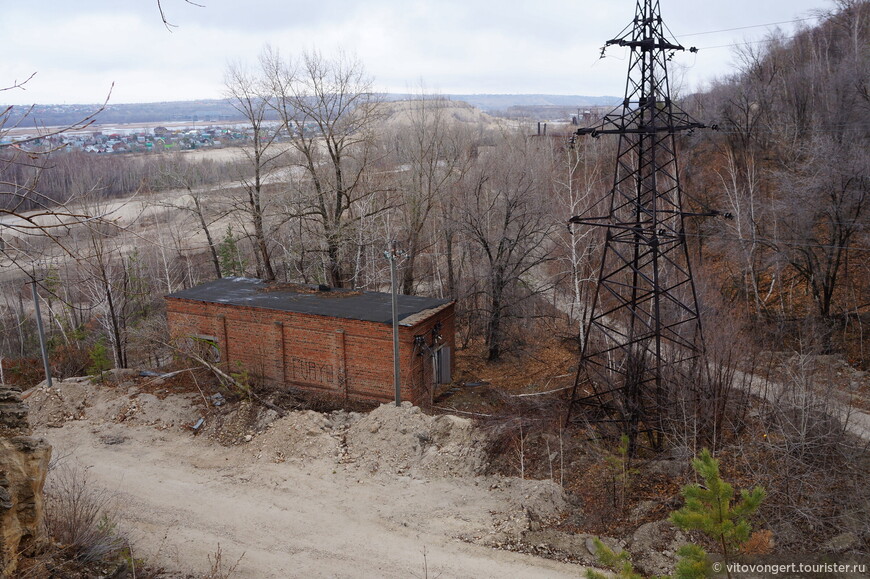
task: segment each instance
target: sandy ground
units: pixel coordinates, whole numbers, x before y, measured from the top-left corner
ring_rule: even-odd
[[[427,417],[410,408],[383,407],[368,416],[341,414],[331,416],[302,411],[274,421],[253,434],[238,433],[240,444],[222,446],[185,426],[203,414],[204,404],[194,395],[169,395],[161,399],[131,384],[106,389],[83,382],[61,382],[54,390],[39,389],[30,397],[31,416],[38,433],[54,445],[55,455],[86,467],[91,483],[115,494],[123,529],[132,537],[135,555],[182,573],[202,573],[208,569],[208,557],[220,547],[225,567],[242,557],[234,577],[256,579],[299,577],[364,577],[575,578],[582,575],[583,567],[474,544],[506,526],[527,527],[529,510],[545,518],[563,508],[561,490],[553,483],[469,475],[481,468],[475,433],[464,419]]]

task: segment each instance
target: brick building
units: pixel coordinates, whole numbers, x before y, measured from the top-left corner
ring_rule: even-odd
[[[228,372],[246,371],[273,385],[284,385],[356,399],[386,402],[394,398],[391,296],[387,293],[354,291],[284,283],[270,283],[248,278],[223,278],[166,296],[168,324],[172,339],[208,351],[213,361]],[[424,406],[430,405],[435,384],[449,382],[453,371],[454,329],[454,302],[401,294],[398,299],[401,387],[402,399]]]

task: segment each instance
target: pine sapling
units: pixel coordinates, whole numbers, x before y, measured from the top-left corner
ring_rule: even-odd
[[[639,471],[631,467],[630,441],[628,434],[622,434],[617,449],[617,454],[606,456],[605,461],[610,472],[614,490],[613,495],[613,506],[623,511],[627,503],[627,498],[631,485],[632,479]]]
[[[749,518],[756,512],[765,496],[764,488],[757,486],[751,491],[743,490],[736,501],[733,486],[721,479],[718,460],[713,458],[705,448],[698,457],[692,461],[693,468],[704,480],[703,484],[689,484],[680,491],[685,499],[685,506],[671,514],[671,521],[677,526],[685,530],[701,530],[719,545],[726,563],[750,537],[751,529]],[[677,567],[677,577],[702,577],[707,575],[709,562],[706,553],[699,546],[691,545],[680,550],[681,560]]]
[[[592,538],[596,548],[596,559],[603,565],[616,572],[616,579],[643,579],[643,575],[636,572],[630,560],[628,553],[624,551],[617,553],[602,542],[598,537]],[[587,579],[607,579],[608,575],[603,574],[593,569],[587,569],[585,575]]]
[[[94,344],[88,353],[91,363],[87,370],[89,375],[96,376],[102,382],[104,378],[104,372],[112,367],[112,363],[108,356],[108,350],[104,340],[101,336]]]

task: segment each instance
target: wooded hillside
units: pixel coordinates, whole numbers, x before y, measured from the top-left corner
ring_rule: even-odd
[[[743,317],[768,347],[783,344],[791,348],[826,352],[845,352],[853,362],[866,369],[869,363],[865,332],[870,301],[870,242],[867,225],[870,218],[870,27],[870,3],[845,0],[815,28],[801,30],[791,39],[775,33],[766,43],[738,49],[739,71],[717,83],[709,92],[691,97],[697,116],[719,126],[715,132],[700,132],[684,144],[686,187],[696,206],[730,212],[731,219],[698,222],[693,229],[702,270],[735,315]]]

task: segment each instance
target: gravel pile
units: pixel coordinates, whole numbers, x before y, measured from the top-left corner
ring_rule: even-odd
[[[461,476],[475,476],[483,473],[487,464],[485,437],[470,420],[450,415],[430,416],[408,403],[403,403],[400,407],[390,404],[383,405],[351,424],[347,430],[345,438],[348,456],[359,464],[361,468],[372,473],[379,472],[426,477]]]

